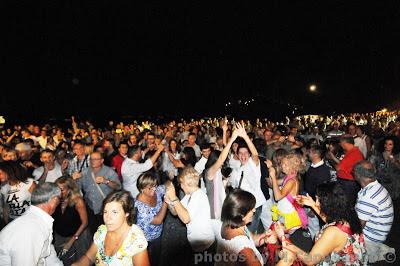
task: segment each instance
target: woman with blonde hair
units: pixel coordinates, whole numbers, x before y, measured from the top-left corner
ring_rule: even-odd
[[[61,202],[57,207],[53,215],[54,220],[53,227],[55,244],[55,248],[61,259],[65,265],[69,265],[85,254],[86,251],[89,247],[89,237],[86,230],[88,223],[88,219],[84,200],[76,183],[70,176],[62,176],[55,181],[62,193],[61,196]]]

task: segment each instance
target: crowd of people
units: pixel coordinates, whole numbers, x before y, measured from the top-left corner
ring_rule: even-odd
[[[382,260],[396,251],[385,244],[394,220],[394,202],[400,195],[400,113],[384,110],[375,113],[328,116],[309,115],[278,122],[260,119],[252,121],[224,117],[173,121],[156,124],[148,121],[116,124],[110,121],[106,127],[99,128],[89,121],[77,121],[73,116],[71,126],[64,128],[58,125],[2,125],[0,140],[0,180],[1,184],[0,217],[0,265],[182,265],[182,261],[195,265],[362,265]],[[175,219],[186,226],[189,258],[176,257],[170,258],[163,257],[163,245],[174,246],[173,242],[163,241],[165,219]]]

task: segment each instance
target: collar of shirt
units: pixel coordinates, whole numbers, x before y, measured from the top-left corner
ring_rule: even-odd
[[[361,189],[361,192],[365,191],[374,186],[379,183],[378,182],[376,179],[375,181],[368,184],[368,185]]]
[[[324,160],[321,160],[321,161],[315,164],[312,163],[311,166],[312,168],[316,168],[322,166],[324,164]]]
[[[46,226],[50,229],[52,229],[53,225],[53,223],[54,219],[47,213],[41,209],[33,205],[31,205],[29,209],[32,213],[38,216],[45,222]]]

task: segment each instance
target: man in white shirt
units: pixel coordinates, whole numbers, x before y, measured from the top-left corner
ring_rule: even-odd
[[[261,176],[260,161],[257,150],[247,134],[245,128],[241,125],[237,123],[238,136],[242,137],[246,143],[239,143],[238,150],[238,154],[241,165],[239,168],[235,168],[232,172],[229,180],[232,186],[232,187],[241,189],[247,191],[251,193],[255,196],[256,200],[256,211],[254,215],[251,224],[247,227],[252,233],[256,233],[260,222],[260,218],[262,210],[262,205],[267,202],[261,189]]]
[[[61,166],[55,160],[55,156],[53,151],[46,149],[41,152],[41,154],[40,159],[43,164],[43,166],[36,168],[33,172],[33,176],[36,182],[37,181],[42,183],[45,182],[54,182],[60,177],[63,175]]]
[[[201,175],[203,172],[209,156],[212,150],[210,145],[209,143],[205,143],[200,146],[202,156],[201,157],[199,161],[197,161],[194,167],[195,170]],[[205,184],[203,179],[202,177],[200,181],[201,183],[201,188],[205,193],[206,191],[206,189]]]
[[[206,194],[200,189],[198,185],[200,177],[196,170],[191,167],[185,167],[179,178],[180,185],[185,194],[184,198],[180,201],[176,194],[175,189],[173,185],[168,186],[166,194],[166,201],[169,205],[169,209],[173,215],[178,215],[179,219],[187,225],[187,238],[194,252],[202,252],[211,248],[215,238],[212,227],[211,220],[211,215],[209,202]],[[209,253],[213,253],[211,249]]]
[[[200,146],[201,151],[201,155],[202,155],[199,161],[197,161],[194,167],[197,172],[198,172],[200,176],[204,170],[208,159],[211,152],[212,151],[211,146],[209,143],[205,143]]]
[[[57,185],[53,183],[44,183],[38,185],[34,190],[31,197],[32,205],[24,215],[10,223],[0,232],[0,265],[4,266],[51,265],[63,265],[61,261],[57,258],[54,247],[52,244],[52,235],[53,219],[51,216],[60,202],[61,192]]]
[[[151,169],[161,153],[165,149],[163,144],[158,145],[156,153],[152,157],[148,159],[143,163],[139,163],[142,157],[142,152],[141,147],[137,145],[130,147],[128,151],[127,158],[123,161],[121,169],[121,173],[123,180],[123,189],[129,191],[134,199],[139,193],[137,186],[136,187],[137,180],[141,174]]]

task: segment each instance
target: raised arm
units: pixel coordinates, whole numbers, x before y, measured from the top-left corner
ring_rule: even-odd
[[[242,137],[245,141],[251,153],[251,156],[253,160],[257,167],[259,164],[259,158],[258,153],[253,143],[250,139],[243,125],[239,123],[236,123],[236,129],[234,129],[238,131],[238,136]]]
[[[221,168],[229,153],[231,146],[238,136],[238,134],[237,130],[234,130],[231,137],[228,142],[225,146],[216,162],[213,164],[207,172],[207,178],[210,180],[212,180],[215,175],[216,172]]]

